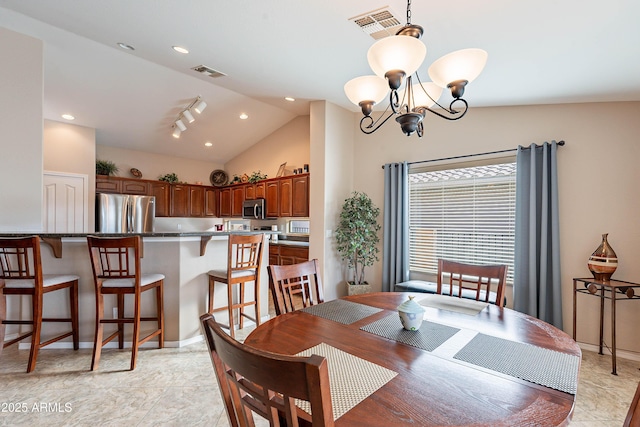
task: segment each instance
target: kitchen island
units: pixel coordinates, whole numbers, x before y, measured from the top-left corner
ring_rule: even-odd
[[[37,234],[42,238],[42,261],[44,274],[58,273],[75,274],[80,277],[79,288],[80,346],[86,348],[92,348],[95,328],[95,290],[92,271],[86,239],[87,235],[118,237],[130,235],[141,235],[143,244],[142,273],[164,273],[165,347],[180,347],[202,339],[198,317],[206,311],[208,292],[208,281],[207,272],[212,269],[226,269],[228,236],[232,234],[278,234],[271,231],[222,231],[217,232],[173,232],[120,234],[86,233],[2,233],[0,237],[22,237]],[[263,248],[260,293],[261,309],[260,318],[268,320],[268,277],[266,269],[269,257],[269,245],[265,244]],[[46,295],[44,304],[45,316],[57,316],[57,306],[66,313],[67,302],[65,293]],[[9,318],[22,317],[19,312],[30,314],[30,303],[26,298],[18,304],[19,297],[8,297],[7,302],[7,313]],[[65,325],[45,324],[43,331],[44,337],[64,329]],[[147,309],[153,313],[153,295],[143,295],[143,316]],[[221,284],[216,287],[215,301],[226,301],[226,286]],[[54,344],[50,348],[72,348],[71,341],[64,340]],[[115,296],[113,300],[105,299],[107,317],[115,305]],[[6,340],[17,332],[16,326],[7,325]],[[220,312],[215,315],[223,323],[227,322],[226,312]],[[152,347],[158,345],[152,341],[147,346]],[[20,346],[29,345],[26,339]],[[251,286],[246,292],[252,293]],[[132,307],[128,302],[127,310]]]

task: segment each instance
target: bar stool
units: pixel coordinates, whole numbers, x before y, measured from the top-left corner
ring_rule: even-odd
[[[124,344],[124,324],[133,324],[132,349],[130,371],[135,369],[139,346],[157,335],[160,349],[164,347],[163,287],[164,275],[155,273],[151,274],[142,274],[140,269],[141,249],[141,241],[140,236],[121,237],[116,238],[87,236],[87,240],[92,264],[96,294],[96,314],[94,346],[91,368],[92,371],[98,368],[102,347],[117,337],[120,350]],[[141,317],[141,293],[152,289],[156,289],[156,317]],[[117,319],[104,319],[104,295],[117,295]],[[140,324],[144,321],[155,321],[158,327],[146,337],[140,338]],[[125,317],[125,298],[128,294],[133,295],[133,317]],[[103,324],[117,324],[117,330],[103,340]]]
[[[259,291],[262,254],[265,238],[265,234],[246,235],[230,234],[228,244],[228,255],[227,268],[223,270],[212,270],[208,271],[209,281],[209,303],[208,312],[212,314],[218,311],[227,310],[229,318],[229,325],[224,327],[229,329],[230,335],[235,338],[233,315],[235,310],[239,308],[239,328],[243,329],[243,316],[253,321],[260,326],[260,291]],[[227,284],[227,305],[222,307],[214,308],[214,294],[215,282]],[[254,281],[254,300],[245,302],[245,283]],[[248,306],[255,306],[255,319],[244,313],[244,308]],[[233,285],[239,285],[239,297],[237,303],[233,303]]]
[[[20,238],[5,238],[0,240],[0,317],[2,321],[0,325],[0,350],[31,336],[31,346],[27,369],[28,374],[35,369],[39,349],[70,336],[72,337],[74,350],[78,350],[79,346],[78,317],[78,283],[79,277],[75,275],[61,275],[43,274],[42,269],[40,247],[40,238],[36,236]],[[70,316],[66,318],[43,318],[44,295],[61,289],[69,289]],[[7,295],[31,296],[31,304],[32,316],[31,320],[14,320],[6,319],[6,299]],[[41,343],[42,322],[66,322],[71,323],[71,331],[67,332]],[[5,325],[32,325],[31,331],[23,334],[5,343]]]

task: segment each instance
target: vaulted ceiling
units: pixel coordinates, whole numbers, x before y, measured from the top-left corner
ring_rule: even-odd
[[[374,40],[348,18],[386,6],[405,24],[407,2],[396,0],[325,0],[321,1],[279,0],[166,0],[144,1],[118,0],[0,0],[0,26],[44,40],[44,118],[61,122],[63,112],[75,115],[74,124],[95,128],[99,144],[224,163],[297,116],[308,114],[309,101],[326,100],[357,112],[342,91],[345,82],[358,75],[371,74],[365,54]],[[512,1],[508,0],[451,2],[435,1],[412,1],[412,23],[424,26],[427,57],[419,72],[426,77],[429,64],[448,52],[468,47],[484,48],[490,56],[481,76],[468,86],[465,96],[471,107],[640,100],[640,3],[629,0],[564,0]],[[171,137],[171,126],[181,111],[199,95],[209,104],[206,110],[177,140]],[[191,69],[203,64],[227,75],[214,79]],[[171,49],[176,45],[189,49],[190,54],[180,54]],[[133,46],[136,50],[122,50],[118,42]],[[249,116],[245,121],[238,118],[243,111]],[[297,99],[293,103],[283,99],[287,96]]]

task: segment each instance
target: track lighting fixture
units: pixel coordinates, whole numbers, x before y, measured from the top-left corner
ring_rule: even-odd
[[[188,129],[185,123],[192,123],[196,120],[191,112],[191,109],[199,114],[201,114],[208,104],[198,96],[183,110],[180,113],[174,122],[172,126],[172,135],[175,139],[180,138],[181,133]]]

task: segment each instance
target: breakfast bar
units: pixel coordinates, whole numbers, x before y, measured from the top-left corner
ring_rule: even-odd
[[[278,233],[270,231],[221,231],[217,232],[161,232],[118,234],[90,233],[97,236],[116,237],[131,235],[141,235],[143,244],[142,271],[164,274],[165,347],[181,347],[202,339],[198,317],[206,311],[208,286],[207,272],[212,269],[226,269],[228,236],[233,234]],[[89,233],[70,233],[63,234],[35,233],[41,237],[42,242],[41,249],[44,274],[75,274],[79,276],[79,303],[80,347],[92,348],[95,324],[95,290],[86,237]],[[269,245],[265,243],[262,258],[260,298],[262,308],[261,318],[268,318],[268,278],[266,268],[269,257]],[[7,299],[7,316],[19,317],[19,312],[29,312],[30,302],[13,297]],[[65,296],[51,294],[46,302],[45,310],[54,307],[66,307]],[[216,290],[216,300],[222,301],[226,300],[226,289],[220,285]],[[64,328],[64,325],[46,325],[43,334],[58,332],[54,328]],[[0,237],[21,237],[34,234],[18,233],[2,233]],[[146,309],[153,310],[153,300],[143,300],[143,315]],[[71,341],[66,340],[52,345],[60,348],[71,348]],[[115,305],[115,296],[113,301],[106,300],[106,312],[110,313]],[[7,337],[17,332],[12,326],[6,329]],[[224,323],[226,315],[221,311],[218,316]],[[57,315],[54,308],[50,315]],[[156,345],[151,341],[150,346]]]

